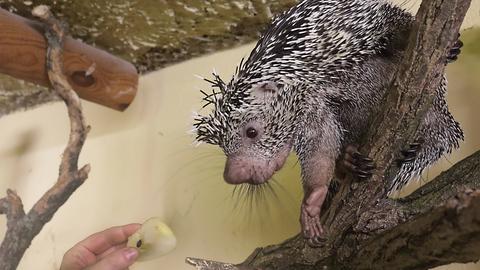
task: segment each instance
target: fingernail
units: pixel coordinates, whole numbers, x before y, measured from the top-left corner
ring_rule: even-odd
[[[127,259],[127,260],[131,261],[137,258],[138,256],[138,252],[137,250],[132,248],[127,248],[129,249],[124,250],[124,254]]]

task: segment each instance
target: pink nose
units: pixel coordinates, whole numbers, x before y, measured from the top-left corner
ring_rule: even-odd
[[[227,183],[236,185],[239,184],[251,182],[250,176],[249,175],[245,169],[246,168],[233,169],[226,167],[224,171],[224,179]]]
[[[232,161],[229,157],[225,165],[224,174],[224,179],[227,183],[236,185],[237,184],[247,183],[252,182],[252,176],[250,170],[245,166],[241,164],[241,162],[236,161]]]
[[[261,184],[268,180],[272,176],[275,171],[274,168],[269,168],[266,164],[262,164],[262,161],[256,160],[255,159],[254,163],[247,159],[237,158],[227,158],[224,171],[224,178],[227,183],[232,184],[240,184],[247,183],[255,185]]]

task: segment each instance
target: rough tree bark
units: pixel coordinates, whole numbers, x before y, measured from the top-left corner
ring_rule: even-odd
[[[188,263],[200,269],[338,269],[425,269],[453,262],[470,262],[480,259],[480,191],[474,191],[480,187],[480,151],[461,162],[407,198],[396,201],[387,198],[385,192],[388,181],[398,168],[393,164],[401,147],[411,142],[422,118],[432,102],[435,92],[444,73],[445,59],[449,48],[455,40],[471,0],[424,0],[415,20],[404,59],[397,72],[384,100],[384,105],[375,115],[370,130],[365,134],[361,151],[375,160],[378,168],[374,176],[364,183],[353,183],[351,178],[341,180],[343,184],[322,219],[328,237],[321,248],[310,248],[300,235],[286,241],[282,244],[258,249],[241,265],[225,264],[198,259],[186,258]]]
[[[25,251],[30,245],[32,240],[51,219],[55,213],[87,178],[91,167],[87,165],[78,170],[78,159],[89,129],[83,116],[80,100],[69,84],[67,79],[63,73],[62,58],[62,43],[65,36],[64,27],[53,16],[45,6],[39,6],[33,10],[33,14],[45,23],[47,30],[46,34],[49,44],[47,55],[47,66],[48,74],[54,90],[64,101],[67,107],[71,125],[69,141],[63,153],[59,171],[59,177],[54,186],[43,195],[26,215],[20,197],[12,190],[7,190],[7,197],[0,200],[0,214],[7,214],[7,231],[0,247],[0,270],[11,270],[16,269]]]

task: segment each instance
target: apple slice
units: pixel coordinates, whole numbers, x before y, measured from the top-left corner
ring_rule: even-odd
[[[149,219],[145,222],[144,222],[139,230],[129,237],[127,244],[128,247],[136,248],[139,252],[139,256],[137,261],[145,261],[155,259],[165,255],[173,250],[176,246],[176,238],[171,229],[159,218],[154,217]]]

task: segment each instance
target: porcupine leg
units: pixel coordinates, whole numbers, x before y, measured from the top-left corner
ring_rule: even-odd
[[[307,138],[299,138],[295,146],[299,157],[302,169],[302,176],[304,191],[304,198],[302,202],[301,209],[300,220],[304,237],[308,239],[308,243],[313,246],[321,245],[322,237],[324,233],[320,220],[322,207],[325,201],[329,185],[334,175],[336,161],[339,153],[340,145],[339,138],[341,138],[340,128],[336,124],[334,119],[322,120],[323,124],[314,128],[310,127],[305,128],[317,131],[316,135],[311,135]],[[307,132],[300,132],[300,134],[312,134]]]
[[[355,176],[359,180],[365,180],[371,177],[375,168],[374,161],[370,158],[360,153],[356,145],[351,144],[346,146],[343,154],[337,163],[338,167],[338,171],[341,173],[340,178],[344,178],[343,177],[345,173],[349,173]]]
[[[432,108],[428,111],[426,116],[420,126],[417,136],[418,140],[402,151],[402,156],[397,161],[397,165],[400,167],[400,171],[390,184],[389,189],[390,194],[400,189],[413,179],[421,174],[423,170],[436,161],[445,153],[450,153],[454,148],[458,148],[460,140],[463,140],[463,131],[450,113],[445,98],[447,86],[446,78],[444,78],[437,90]],[[446,58],[446,63],[451,63],[457,60],[463,46],[463,42],[459,39],[461,34],[458,34],[458,39],[449,51]]]
[[[390,184],[389,189],[390,194],[400,189],[413,179],[421,175],[424,169],[438,160],[446,153],[450,153],[454,149],[459,147],[459,141],[463,140],[463,132],[458,122],[453,117],[449,111],[445,98],[446,90],[446,79],[443,80],[436,93],[433,104],[422,121],[416,136],[422,139],[418,147],[414,144],[413,148],[417,148],[415,156],[407,161],[399,163],[400,171]],[[411,150],[410,154],[415,151]]]

